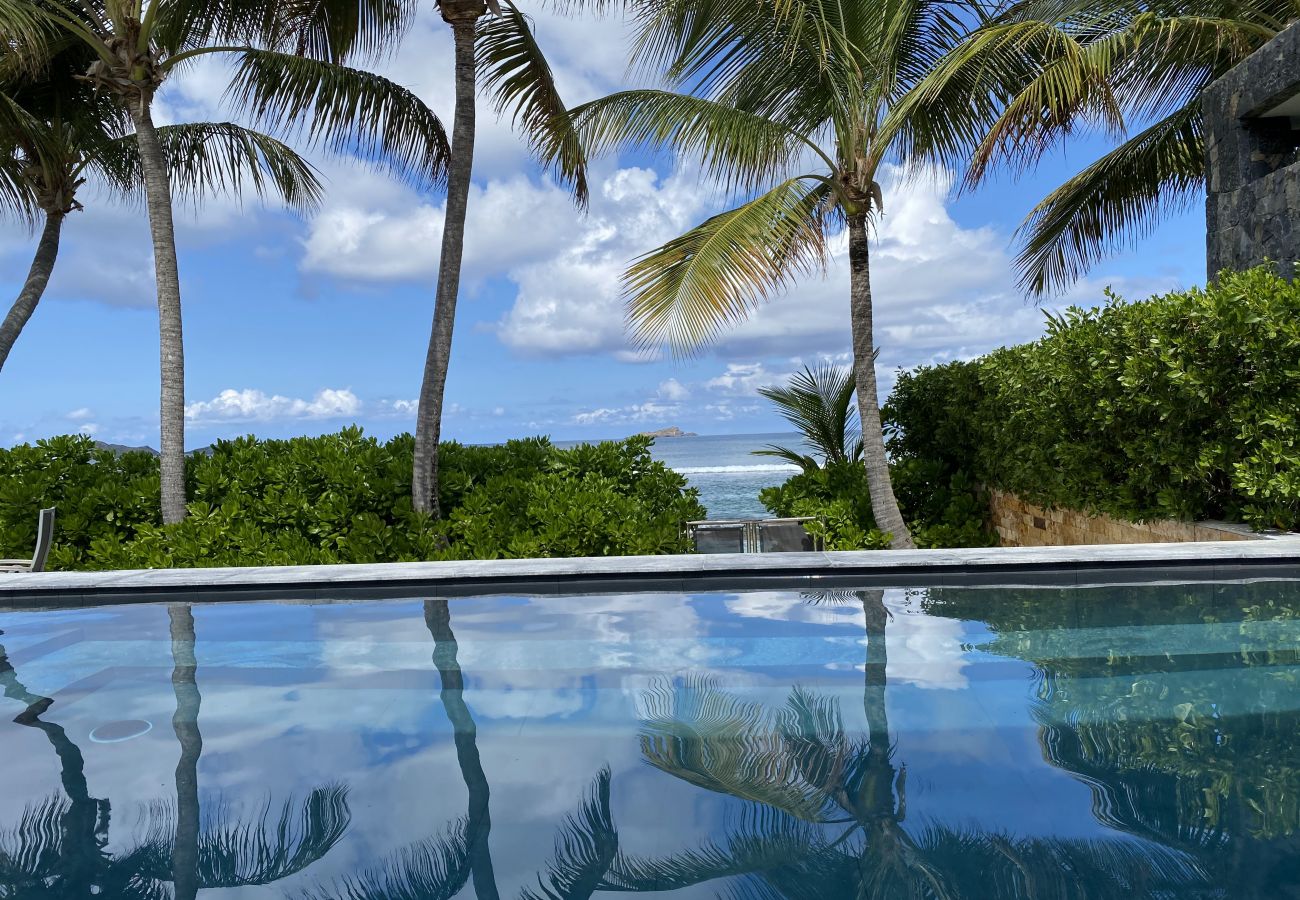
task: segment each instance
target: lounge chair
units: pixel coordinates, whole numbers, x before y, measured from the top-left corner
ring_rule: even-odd
[[[803,524],[813,520],[811,516],[780,519],[708,520],[686,522],[686,534],[694,543],[696,553],[812,552],[824,549],[822,542],[810,535]]]
[[[805,528],[803,523],[810,520],[806,518],[790,518],[786,519],[760,520],[755,523],[758,552],[766,553],[775,552],[810,552],[822,549],[817,541]]]
[[[688,534],[693,541],[696,553],[745,553],[748,549],[748,523],[743,521],[717,521],[693,521],[687,524]]]
[[[55,515],[55,507],[40,510],[35,553],[31,559],[0,559],[0,573],[23,573],[44,571],[52,540]]]

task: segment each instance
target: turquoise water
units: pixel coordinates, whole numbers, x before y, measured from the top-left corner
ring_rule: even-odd
[[[758,500],[760,489],[782,483],[799,469],[776,458],[756,456],[751,452],[771,443],[794,448],[801,447],[801,437],[797,432],[747,435],[715,435],[656,439],[651,450],[652,456],[686,477],[691,486],[697,488],[710,518],[761,518],[770,515]]]
[[[1068,589],[945,588],[925,591],[652,593],[308,603],[149,604],[81,611],[0,613],[0,897],[209,898],[571,898],[649,893],[667,898],[1298,898],[1300,893],[1300,590],[1294,581]]]

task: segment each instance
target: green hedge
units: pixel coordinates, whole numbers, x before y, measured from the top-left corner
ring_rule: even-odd
[[[897,463],[931,466],[936,484],[955,476],[970,477],[1040,504],[1106,513],[1125,518],[1228,519],[1260,527],[1300,528],[1300,283],[1289,282],[1265,268],[1237,274],[1225,273],[1215,285],[1127,304],[1109,293],[1107,304],[1095,310],[1072,309],[1048,322],[1047,334],[1038,342],[999,350],[980,359],[902,373],[885,410],[891,454]]]
[[[865,468],[860,462],[840,462],[793,474],[785,483],[761,490],[759,499],[772,514],[781,517],[809,516],[818,518],[805,528],[823,539],[828,550],[889,549],[891,537],[877,528],[872,510]],[[986,526],[987,502],[965,475],[941,475],[933,465],[916,459],[891,465],[891,476],[896,496],[918,548],[984,547],[995,543],[994,536]]]
[[[405,434],[383,444],[349,428],[325,437],[262,441],[250,437],[216,444],[209,455],[192,455],[187,462],[188,519],[172,527],[159,524],[159,463],[150,453],[101,451],[86,437],[61,437],[0,451],[0,557],[31,555],[38,508],[54,504],[59,510],[50,567],[64,569],[381,562],[404,560],[648,554],[686,551],[680,523],[707,514],[683,478],[650,458],[648,437],[561,450],[539,437],[485,448],[448,443],[442,446],[440,497],[444,518],[436,521],[412,509],[409,491],[414,439]]]

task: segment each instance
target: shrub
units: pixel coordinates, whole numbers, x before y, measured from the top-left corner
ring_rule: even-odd
[[[886,409],[894,458],[933,462],[939,476],[962,474],[1036,502],[1135,519],[1170,517],[1184,519],[1224,518],[1262,527],[1300,527],[1300,287],[1263,268],[1242,273],[1224,273],[1215,285],[1127,304],[1108,292],[1106,305],[1094,310],[1071,309],[1049,320],[1047,334],[1038,342],[999,350],[977,361],[922,369],[902,375]]]
[[[323,437],[260,441],[250,437],[216,443],[208,455],[192,455],[187,462],[189,517],[177,525],[161,526],[158,514],[158,459],[146,453],[117,454],[96,448],[87,437],[64,437],[0,451],[0,556],[29,554],[35,538],[36,510],[52,503],[60,508],[50,566],[65,569],[382,562],[423,559],[593,555],[682,552],[688,549],[679,524],[706,514],[684,479],[650,457],[647,437],[562,450],[540,437],[484,448],[445,443],[441,450],[440,497],[443,520],[415,512],[409,500],[413,439],[405,434],[383,444],[354,428]]]
[[[813,516],[819,519],[805,526],[809,532],[824,539],[827,550],[885,549],[889,548],[889,536],[875,527],[865,469],[860,463],[836,462],[796,474],[781,485],[763,489],[760,493],[760,501],[775,515],[781,517]]]
[[[90,545],[96,541],[116,539],[131,541],[140,529],[160,522],[159,507],[160,482],[157,458],[145,452],[116,453],[96,448],[92,440],[84,436],[63,436],[0,451],[0,558],[29,558],[34,549],[39,508],[57,506],[56,529],[49,562],[51,568],[74,569],[87,567]]]
[[[807,445],[821,450],[818,460],[793,450],[775,450],[767,455],[777,455],[800,464],[804,470],[783,484],[760,492],[760,499],[775,516],[813,516],[818,520],[805,526],[815,535],[824,538],[828,550],[883,549],[889,546],[889,536],[875,526],[866,471],[861,462],[861,444],[853,398],[852,370],[826,365],[796,374],[787,389],[770,388],[761,392],[775,402],[786,418],[800,427]],[[987,546],[993,542],[991,532],[986,528],[987,506],[970,489],[969,478],[928,457],[947,446],[946,436],[935,436],[933,444],[890,466],[893,489],[918,547]],[[930,436],[919,431],[914,438],[918,443]]]

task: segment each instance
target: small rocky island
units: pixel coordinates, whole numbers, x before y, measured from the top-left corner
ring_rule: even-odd
[[[642,432],[637,435],[654,438],[665,438],[688,437],[698,436],[696,433],[683,431],[674,425],[660,430]]]

